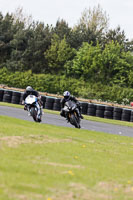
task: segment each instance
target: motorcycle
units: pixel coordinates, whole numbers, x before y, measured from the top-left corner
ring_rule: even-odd
[[[36,96],[32,95],[28,95],[25,100],[25,104],[29,113],[33,118],[34,121],[37,122],[41,122],[42,114],[42,109],[39,104],[38,102],[38,98]]]
[[[65,113],[66,117],[71,124],[75,126],[75,128],[81,128],[80,123],[80,119],[79,110],[75,102],[74,102],[70,100],[66,102],[65,103],[63,110],[65,111]]]

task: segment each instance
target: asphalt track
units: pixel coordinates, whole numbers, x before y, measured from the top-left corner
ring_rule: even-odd
[[[95,131],[102,132],[119,135],[124,136],[126,136],[133,137],[133,127],[129,127],[117,125],[110,124],[98,122],[86,120],[82,120],[81,123],[81,128],[83,129]],[[4,106],[0,106],[0,115],[8,116],[21,119],[24,120],[33,121],[32,117],[27,115],[29,114],[27,112],[22,109],[10,107]],[[41,123],[50,124],[59,126],[70,127],[74,127],[69,123],[67,123],[66,119],[61,117],[60,116],[55,114],[51,114],[45,113],[45,109],[43,114],[42,121]]]

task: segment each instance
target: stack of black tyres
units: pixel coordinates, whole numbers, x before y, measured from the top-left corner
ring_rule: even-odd
[[[0,89],[0,101],[3,101],[4,90],[2,89]]]
[[[23,105],[22,104],[23,98],[23,94],[25,93],[21,92],[20,93],[20,99],[19,104]]]
[[[133,122],[133,110],[131,110],[130,122]]]
[[[96,105],[92,103],[89,103],[88,106],[87,111],[87,115],[94,116],[96,116]]]
[[[42,95],[41,98],[43,108],[45,108],[46,98],[47,97]]]
[[[105,118],[109,119],[113,119],[113,115],[114,107],[112,106],[105,106],[104,117]]]
[[[8,90],[4,90],[3,101],[4,102],[11,103],[12,97],[12,91]]]
[[[113,115],[113,119],[117,120],[121,120],[122,114],[122,112],[123,108],[118,107],[114,107]]]
[[[129,109],[123,109],[122,111],[122,115],[121,120],[124,121],[130,121],[131,114],[131,110]]]
[[[84,102],[80,102],[81,112],[83,114],[87,114],[88,104],[89,103]]]
[[[19,104],[20,100],[21,94],[20,92],[13,91],[12,94],[11,103],[15,104]]]
[[[53,110],[53,106],[55,98],[46,96],[45,109]]]
[[[104,118],[105,106],[106,105],[102,105],[98,104],[97,106],[96,104],[96,116],[99,117]]]
[[[61,109],[61,99],[59,98],[55,98],[54,101],[53,106],[53,110],[58,111],[62,110]]]

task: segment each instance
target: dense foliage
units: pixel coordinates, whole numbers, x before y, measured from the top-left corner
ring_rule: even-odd
[[[101,83],[90,83],[85,81],[81,79],[78,80],[70,77],[70,78],[60,75],[40,74],[35,74],[30,71],[24,72],[17,72],[13,73],[9,72],[6,68],[4,68],[0,70],[0,77],[1,83],[2,83],[11,87],[25,88],[27,85],[31,85],[37,90],[41,92],[48,92],[54,94],[61,94],[65,91],[63,90],[68,90],[74,95],[80,98],[94,99],[99,100],[118,103],[129,104],[133,99],[133,89],[128,88],[124,88],[117,85],[110,86],[104,85]]]
[[[46,25],[42,22],[38,22],[32,21],[29,23],[30,20],[22,17],[22,11],[12,14],[7,13],[4,17],[0,12],[0,84],[6,84],[10,86],[25,88],[27,85],[31,85],[41,91],[45,91],[51,93],[61,93],[66,89],[71,91],[75,95],[86,98],[91,98],[115,101],[121,103],[125,97],[129,101],[133,100],[132,94],[133,80],[133,60],[132,47],[133,41],[129,41],[125,36],[125,33],[118,27],[113,30],[108,28],[108,18],[99,6],[92,9],[86,10],[83,12],[78,24],[71,28],[66,21],[62,19],[57,21],[55,27],[51,25]]]

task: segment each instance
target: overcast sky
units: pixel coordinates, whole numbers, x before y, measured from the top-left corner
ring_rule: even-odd
[[[45,23],[50,25],[51,24],[55,25],[55,24],[59,18],[67,21],[70,27],[71,26],[76,25],[81,15],[85,8],[89,9],[100,4],[101,8],[104,10],[109,17],[110,21],[109,20],[110,28],[116,28],[119,24],[121,28],[121,30],[125,30],[126,37],[129,39],[133,39],[133,0],[0,0],[0,10],[4,16],[8,11],[10,13],[15,11],[18,7],[23,7],[23,10],[26,15],[32,15],[33,20],[37,21],[41,21]]]

